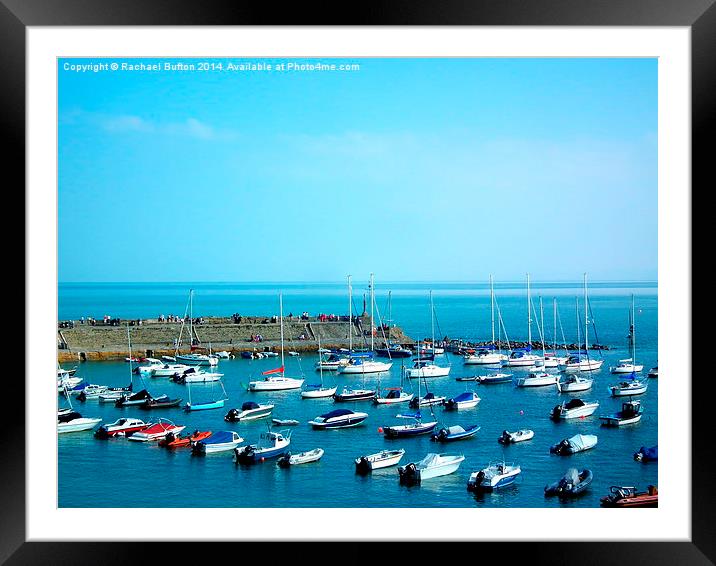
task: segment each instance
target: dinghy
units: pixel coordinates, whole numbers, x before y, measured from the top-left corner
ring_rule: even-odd
[[[189,436],[183,437],[179,434],[169,433],[162,439],[158,443],[160,446],[172,449],[183,447],[193,447],[196,443],[209,437],[213,433],[210,431],[200,431],[196,430]]]
[[[584,492],[592,482],[593,475],[590,469],[584,469],[580,472],[575,468],[569,468],[561,479],[545,487],[544,490],[546,496],[558,496],[562,498],[574,497]]]
[[[634,454],[634,460],[642,462],[653,462],[658,461],[658,445],[657,445],[650,448],[640,447],[639,451]]]
[[[599,406],[599,402],[586,402],[579,399],[575,398],[554,407],[549,416],[554,420],[561,420],[577,418],[583,418],[592,415]]]
[[[373,402],[376,404],[392,404],[409,402],[414,398],[414,394],[406,392],[400,387],[392,387],[384,389],[383,395],[374,397]]]
[[[240,410],[235,408],[233,408],[225,415],[224,420],[228,422],[238,422],[244,420],[253,420],[270,416],[274,406],[273,404],[259,404],[252,401],[245,401],[242,405]]]
[[[513,375],[508,373],[504,373],[496,372],[498,373],[490,374],[486,375],[476,376],[476,380],[481,384],[488,385],[488,384],[507,383],[511,382],[513,378]]]
[[[359,425],[368,417],[368,413],[356,412],[346,409],[338,409],[319,416],[308,422],[315,429],[327,429],[353,427]]]
[[[475,407],[479,402],[481,400],[477,394],[473,392],[465,392],[455,397],[450,399],[445,402],[445,408],[449,410],[460,410]]]
[[[199,441],[193,446],[192,451],[195,454],[203,455],[211,453],[215,453],[232,450],[236,449],[244,440],[239,434],[234,431],[220,431],[212,434],[209,438]]]
[[[310,451],[304,452],[297,454],[292,454],[289,452],[280,457],[277,462],[278,466],[285,468],[295,465],[310,463],[318,461],[323,455],[325,451],[321,448],[317,448]]]
[[[603,507],[628,508],[637,507],[658,507],[658,491],[657,486],[649,485],[646,492],[637,492],[636,487],[611,486],[609,495],[600,499],[600,505]]]
[[[597,436],[593,435],[587,435],[577,434],[572,437],[561,441],[550,448],[551,453],[562,455],[569,455],[590,449],[597,445]]]
[[[527,429],[524,429],[512,432],[504,430],[502,434],[498,439],[498,442],[505,445],[510,444],[526,441],[532,439],[534,436],[534,431]]]
[[[287,452],[290,444],[291,430],[285,430],[280,432],[269,431],[261,434],[260,438],[258,443],[234,449],[234,458],[236,463],[249,464],[262,462],[268,459],[278,457]]]
[[[133,433],[141,431],[149,427],[151,425],[139,419],[135,418],[120,418],[114,422],[103,425],[95,432],[95,436],[100,439],[106,439],[111,437],[128,436]]]
[[[300,421],[292,419],[280,419],[274,418],[273,420],[272,418],[272,423],[281,426],[292,426],[299,425]]]
[[[178,398],[171,399],[165,396],[164,398],[151,398],[146,400],[143,404],[139,405],[139,407],[145,410],[162,409],[177,407],[181,403],[182,399]]]
[[[355,459],[356,470],[360,473],[366,473],[373,470],[384,468],[397,465],[405,454],[405,449],[398,449],[396,450],[384,450],[377,453],[359,457]]]
[[[658,378],[658,366],[655,366],[649,370],[648,375],[649,378]]]
[[[437,433],[432,435],[431,440],[438,442],[448,442],[467,439],[472,437],[479,431],[481,427],[477,425],[471,425],[466,428],[460,425],[454,425],[452,426],[440,428]]]
[[[490,491],[506,487],[514,483],[517,478],[521,473],[520,465],[502,463],[491,463],[485,468],[476,472],[472,472],[468,480],[467,487],[469,491]]]
[[[454,455],[428,453],[422,460],[398,467],[399,477],[401,483],[411,484],[420,483],[425,480],[443,476],[456,472],[460,465],[464,460],[464,454]]]
[[[223,408],[227,399],[228,401],[228,396],[222,382],[219,380],[219,384],[224,395],[219,397],[214,393],[215,387],[214,383],[211,383],[212,399],[200,402],[192,402],[192,388],[191,384],[187,384],[189,399],[184,408],[186,412]]]
[[[637,400],[631,400],[622,404],[622,410],[610,415],[601,416],[602,426],[620,426],[637,423],[641,420],[643,410],[641,406],[641,402]]]
[[[165,437],[169,433],[173,433],[175,436],[187,427],[183,425],[176,425],[172,422],[166,419],[159,419],[158,423],[153,424],[141,431],[133,433],[127,440],[140,441],[144,442],[158,440]]]
[[[90,384],[82,390],[78,396],[78,400],[82,402],[93,400],[99,400],[101,396],[104,396],[112,394],[118,396],[132,391],[132,385],[125,387],[121,387],[111,388],[107,386]]]
[[[416,408],[435,405],[442,405],[446,402],[446,397],[442,396],[435,396],[435,393],[429,392],[423,397],[415,397],[409,401],[409,406],[412,408]]]

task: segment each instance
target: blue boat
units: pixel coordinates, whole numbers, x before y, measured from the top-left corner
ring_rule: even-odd
[[[185,405],[184,410],[188,412],[193,411],[213,409],[222,408],[225,406],[225,399],[220,399],[220,400],[201,403],[195,403],[193,404],[189,402]]]
[[[252,464],[278,457],[286,453],[290,444],[290,439],[291,431],[287,429],[286,431],[276,432],[269,431],[261,434],[260,438],[258,443],[242,447],[238,447],[234,449],[234,458],[236,463],[248,464]]]
[[[193,448],[193,453],[198,454],[205,454],[226,451],[236,449],[244,440],[239,434],[233,431],[220,431],[213,434],[207,438],[196,443]]]
[[[642,462],[654,462],[658,461],[658,445],[654,446],[650,448],[643,447],[645,446],[640,447],[639,451],[634,454],[634,460]]]
[[[353,411],[346,409],[337,409],[313,419],[310,423],[314,429],[344,428],[356,426],[362,423],[368,417],[367,413]]]
[[[411,437],[431,433],[437,424],[437,421],[423,422],[419,411],[414,414],[401,414],[397,415],[398,418],[413,419],[415,422],[411,424],[382,427],[385,437],[390,438],[394,438]]]
[[[430,438],[434,441],[439,442],[448,442],[467,439],[472,437],[479,431],[481,427],[477,425],[472,425],[465,428],[459,425],[455,425],[448,427],[443,427],[435,434]]]

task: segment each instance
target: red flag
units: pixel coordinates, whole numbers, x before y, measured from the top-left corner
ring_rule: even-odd
[[[281,366],[281,367],[263,372],[262,371],[262,375],[267,375],[277,373],[283,373],[284,369],[284,366]]]

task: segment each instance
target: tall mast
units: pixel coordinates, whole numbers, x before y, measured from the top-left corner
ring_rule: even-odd
[[[581,361],[581,339],[580,322],[579,312],[578,297],[575,297],[575,306],[576,320],[577,336],[578,334],[577,347],[579,353],[578,357]]]
[[[588,347],[588,308],[587,285],[587,275],[585,271],[584,276],[584,291],[585,313],[585,350],[588,354],[589,345]]]
[[[556,297],[553,297],[553,346],[555,357],[557,354],[557,347],[556,343],[557,339],[557,306]]]
[[[190,352],[192,351],[193,341],[193,289],[190,289]]]
[[[390,331],[392,324],[392,291],[389,291],[388,294],[388,339],[389,341],[391,337],[390,335]]]
[[[432,353],[435,357],[435,351],[436,347],[435,343],[434,326],[434,311],[433,300],[432,289],[430,292],[431,318],[431,325],[432,347]]]
[[[352,294],[351,279],[351,275],[348,275],[347,280],[348,278],[348,285],[349,319],[349,329],[348,327],[349,335],[349,353],[352,352]]]
[[[540,307],[541,331],[542,342],[543,358],[543,369],[545,366],[544,362],[546,358],[545,345],[545,334],[544,317],[543,304],[542,295],[539,298]]]
[[[493,281],[493,277],[494,276],[490,275],[490,284],[491,306],[491,320],[492,336],[492,340],[493,348],[495,345],[495,329],[494,306],[494,294]]]
[[[632,363],[635,367],[636,363],[636,357],[635,334],[635,312],[634,299],[634,295],[632,292],[632,328],[631,332],[632,350]]]
[[[531,306],[530,283],[530,277],[528,272],[527,275],[527,295],[528,317],[528,344],[531,348],[531,325],[532,321],[531,316]]]
[[[280,313],[280,328],[281,350],[281,367],[284,368],[284,336],[283,321],[282,298],[282,293],[279,293]],[[282,368],[282,375],[285,373]]]
[[[130,331],[128,322],[126,326],[127,330],[128,343],[129,357],[129,361],[130,379],[130,383],[132,380],[132,375],[133,377],[132,368],[132,351],[131,346]]]
[[[371,319],[370,323],[371,339],[371,352],[375,351],[374,350],[374,290],[374,275],[372,272],[370,275],[370,286],[371,308]]]

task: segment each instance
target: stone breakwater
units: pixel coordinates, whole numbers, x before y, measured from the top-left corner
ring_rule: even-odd
[[[243,317],[238,324],[230,318],[205,318],[193,327],[194,344],[217,351],[225,350],[235,354],[245,351],[280,350],[280,323],[264,317]],[[58,327],[58,362],[124,359],[128,354],[126,321],[120,321],[118,325],[91,324],[80,324],[75,321],[70,327]],[[370,317],[357,317],[351,325],[348,321],[318,321],[314,318],[303,320],[294,317],[293,321],[284,319],[284,347],[286,351],[315,352],[318,348],[318,341],[324,348],[348,348],[351,332],[353,346],[359,348],[370,344]],[[153,320],[129,321],[133,356],[144,357],[156,357],[164,355],[174,355],[181,326],[180,322],[161,322]],[[384,331],[391,341],[411,347],[416,342],[404,334],[399,327],[394,326]],[[189,326],[187,322],[182,332],[182,342],[179,348],[180,353],[190,352]],[[378,328],[374,339],[377,348],[383,344],[383,332]],[[261,341],[253,340],[258,335],[262,337]]]

